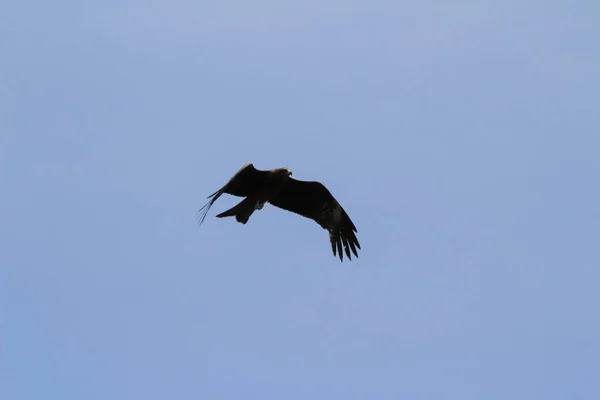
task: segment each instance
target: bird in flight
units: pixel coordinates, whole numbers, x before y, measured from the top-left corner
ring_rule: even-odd
[[[246,198],[235,206],[217,215],[218,218],[229,217],[235,217],[238,222],[246,224],[254,211],[262,209],[265,203],[269,203],[277,207],[313,220],[328,232],[334,256],[339,255],[340,261],[343,261],[343,248],[348,259],[351,260],[351,252],[358,258],[357,249],[361,249],[356,235],[357,229],[343,208],[324,185],[319,182],[309,181],[302,181],[291,178],[292,172],[289,168],[281,168],[269,170],[257,170],[252,163],[247,163],[220,189],[208,197],[209,201],[198,211],[198,223],[202,224],[208,211],[215,201],[224,193]]]

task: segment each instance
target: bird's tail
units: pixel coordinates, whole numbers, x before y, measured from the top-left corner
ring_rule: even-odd
[[[255,210],[256,201],[249,198],[246,198],[238,204],[232,208],[215,216],[221,218],[226,217],[235,216],[237,221],[243,224],[247,223],[251,215]]]

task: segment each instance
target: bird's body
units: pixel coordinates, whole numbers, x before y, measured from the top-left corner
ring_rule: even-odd
[[[246,198],[232,208],[216,216],[220,218],[234,216],[239,223],[246,224],[253,211],[262,209],[266,202],[280,208],[297,214],[313,220],[329,232],[330,240],[334,255],[338,254],[343,261],[342,244],[348,258],[351,259],[350,249],[358,257],[357,250],[360,246],[355,234],[356,228],[344,210],[331,194],[327,188],[319,182],[313,182],[301,181],[291,178],[292,172],[286,168],[263,171],[255,169],[252,163],[248,163],[229,180],[226,185],[210,196],[211,200],[200,210],[199,222],[202,223],[209,209],[216,200],[224,193]]]

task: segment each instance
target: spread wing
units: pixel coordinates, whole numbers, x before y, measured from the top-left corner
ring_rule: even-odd
[[[204,220],[208,211],[216,200],[224,193],[225,193],[241,197],[252,196],[261,185],[265,178],[267,173],[266,171],[257,170],[252,163],[247,163],[220,189],[208,197],[208,199],[212,199],[204,205],[198,212],[198,223],[201,224]]]
[[[355,233],[357,229],[345,211],[324,185],[319,182],[300,181],[290,177],[285,185],[277,195],[269,201],[273,205],[280,208],[300,215],[313,220],[329,232],[333,255],[339,254],[339,259],[343,261],[342,244],[348,259],[352,259],[350,251],[358,258],[357,249],[361,249]]]

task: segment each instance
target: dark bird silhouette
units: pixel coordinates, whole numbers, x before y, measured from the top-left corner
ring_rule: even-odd
[[[358,258],[357,249],[361,249],[356,235],[357,229],[343,208],[324,185],[319,182],[311,181],[302,181],[291,178],[292,172],[289,168],[281,168],[265,171],[256,169],[251,162],[241,168],[223,187],[207,198],[211,200],[199,210],[198,220],[199,224],[203,222],[209,209],[220,196],[225,193],[240,197],[246,197],[240,203],[228,210],[215,216],[219,218],[235,216],[236,220],[245,225],[254,211],[262,209],[265,203],[269,203],[277,207],[313,220],[328,232],[334,256],[339,255],[340,261],[343,261],[343,248],[348,259],[351,260],[351,251]]]

